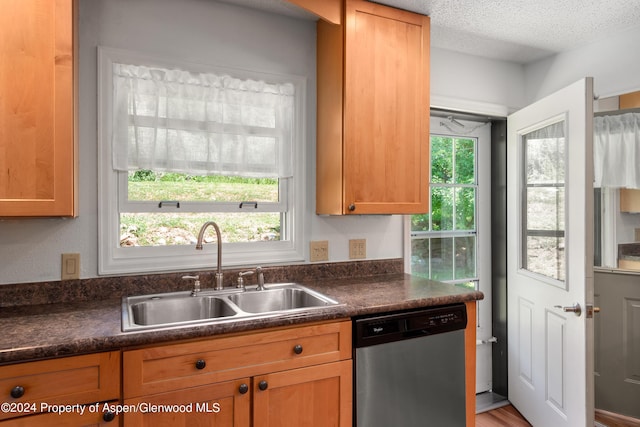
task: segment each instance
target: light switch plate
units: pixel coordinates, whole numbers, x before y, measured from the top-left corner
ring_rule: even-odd
[[[61,276],[61,280],[75,280],[80,278],[80,253],[67,253],[62,255]]]
[[[328,256],[328,241],[310,241],[310,262],[328,261],[329,257]]]
[[[349,259],[366,259],[366,239],[349,239]]]

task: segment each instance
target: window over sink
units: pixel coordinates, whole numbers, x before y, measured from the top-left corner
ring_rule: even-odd
[[[216,221],[222,232],[224,266],[302,260],[303,189],[305,80],[299,77],[220,68],[206,65],[181,63],[121,50],[99,48],[99,273],[104,274],[201,268],[215,266],[214,245],[205,246],[205,253],[195,251],[196,235],[205,221]]]

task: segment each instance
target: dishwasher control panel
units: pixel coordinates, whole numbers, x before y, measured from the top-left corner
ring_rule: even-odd
[[[354,319],[354,341],[355,347],[360,347],[396,341],[414,337],[431,335],[464,329],[467,323],[466,307],[463,303],[454,305],[442,306],[404,312],[363,317]]]

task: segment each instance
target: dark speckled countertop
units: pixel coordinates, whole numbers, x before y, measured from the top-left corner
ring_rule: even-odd
[[[392,273],[353,278],[347,277],[297,280],[302,284],[337,300],[341,305],[304,314],[294,314],[257,320],[250,319],[218,324],[183,327],[171,329],[121,332],[121,297],[105,299],[5,307],[0,309],[0,364],[103,351],[118,350],[126,347],[213,336],[220,334],[319,321],[348,318],[361,315],[478,300],[483,298],[483,293],[400,273]]]

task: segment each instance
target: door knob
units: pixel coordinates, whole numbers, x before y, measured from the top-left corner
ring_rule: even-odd
[[[565,307],[558,305],[554,306],[555,308],[559,308],[563,310],[565,312],[571,312],[575,314],[577,315],[575,316],[580,316],[582,312],[581,305],[580,307],[579,303],[576,303],[572,306],[563,306]]]

